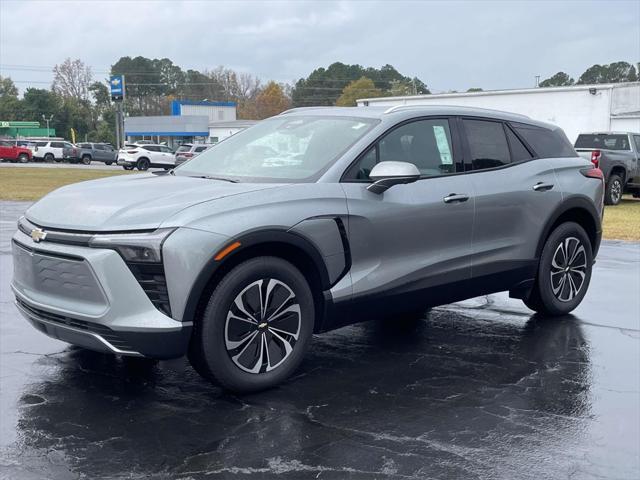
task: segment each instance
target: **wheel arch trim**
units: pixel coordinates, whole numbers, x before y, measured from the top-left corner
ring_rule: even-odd
[[[182,317],[183,322],[195,321],[202,297],[210,283],[222,269],[237,262],[239,257],[244,257],[248,249],[252,249],[263,245],[276,244],[293,247],[305,254],[314,266],[319,278],[321,288],[323,292],[331,288],[331,283],[328,270],[322,255],[316,246],[308,239],[298,233],[278,228],[271,228],[248,232],[237,237],[229,238],[226,245],[230,245],[236,242],[240,243],[240,247],[235,249],[219,261],[215,260],[213,251],[211,258],[200,270],[189,293]],[[317,322],[322,319],[316,318]]]
[[[536,258],[539,259],[541,255],[546,241],[558,221],[562,216],[567,214],[572,211],[578,211],[586,213],[592,222],[595,229],[594,236],[587,232],[592,243],[593,257],[595,257],[599,248],[602,228],[600,217],[594,205],[589,199],[579,196],[573,196],[564,200],[562,204],[555,209],[548,219],[540,237],[536,249]]]

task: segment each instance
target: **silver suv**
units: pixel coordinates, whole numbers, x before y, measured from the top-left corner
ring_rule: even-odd
[[[230,138],[171,172],[111,177],[62,187],[28,208],[12,241],[15,271],[12,285],[19,310],[40,331],[69,343],[116,354],[164,358],[187,355],[198,372],[234,391],[253,391],[272,386],[288,377],[299,365],[313,334],[379,316],[397,322],[420,317],[428,307],[505,290],[542,315],[562,315],[574,309],[585,295],[600,242],[603,195],[602,171],[576,154],[561,129],[522,116],[492,111],[447,107],[297,108],[269,119]]]

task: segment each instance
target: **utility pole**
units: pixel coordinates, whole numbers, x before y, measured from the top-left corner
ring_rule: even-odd
[[[536,75],[535,78],[535,87],[538,88],[539,86],[540,75]]]
[[[46,122],[47,128],[47,138],[51,137],[50,136],[50,122],[51,122],[53,118],[53,114],[51,114],[48,118],[43,114],[42,113],[42,117],[45,122]]]

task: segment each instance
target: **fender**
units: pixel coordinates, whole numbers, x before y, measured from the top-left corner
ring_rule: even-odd
[[[200,271],[188,296],[182,320],[184,322],[194,321],[200,299],[208,284],[223,267],[234,261],[250,248],[271,243],[277,243],[283,245],[289,245],[302,251],[311,259],[319,275],[322,291],[328,290],[331,286],[330,275],[322,255],[311,241],[299,234],[283,229],[274,228],[249,232],[234,238],[230,238],[228,244],[240,241],[241,247],[233,251],[220,261],[216,261],[213,257]]]
[[[594,223],[596,231],[593,247],[593,256],[595,257],[599,248],[602,230],[600,217],[596,209],[591,200],[585,197],[578,196],[574,196],[566,199],[555,209],[548,219],[543,230],[538,242],[536,250],[536,259],[540,258],[546,240],[551,232],[552,227],[561,216],[570,210],[578,208],[586,212]]]

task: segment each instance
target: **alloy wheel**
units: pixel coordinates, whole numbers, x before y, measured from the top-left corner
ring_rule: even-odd
[[[587,272],[587,256],[586,251],[580,240],[574,237],[566,237],[557,247],[552,258],[550,275],[551,279],[551,285],[554,296],[561,302],[569,302],[573,300],[581,290],[584,284]]]
[[[253,282],[244,288],[235,298],[227,314],[224,333],[225,346],[230,357],[234,364],[243,371],[254,374],[270,372],[285,362],[292,352],[299,337],[301,325],[301,311],[300,306],[292,289],[282,281],[271,278],[265,278]]]
[[[622,186],[620,181],[618,180],[614,180],[610,188],[610,192],[611,200],[614,204],[616,204],[620,201],[622,194]]]

